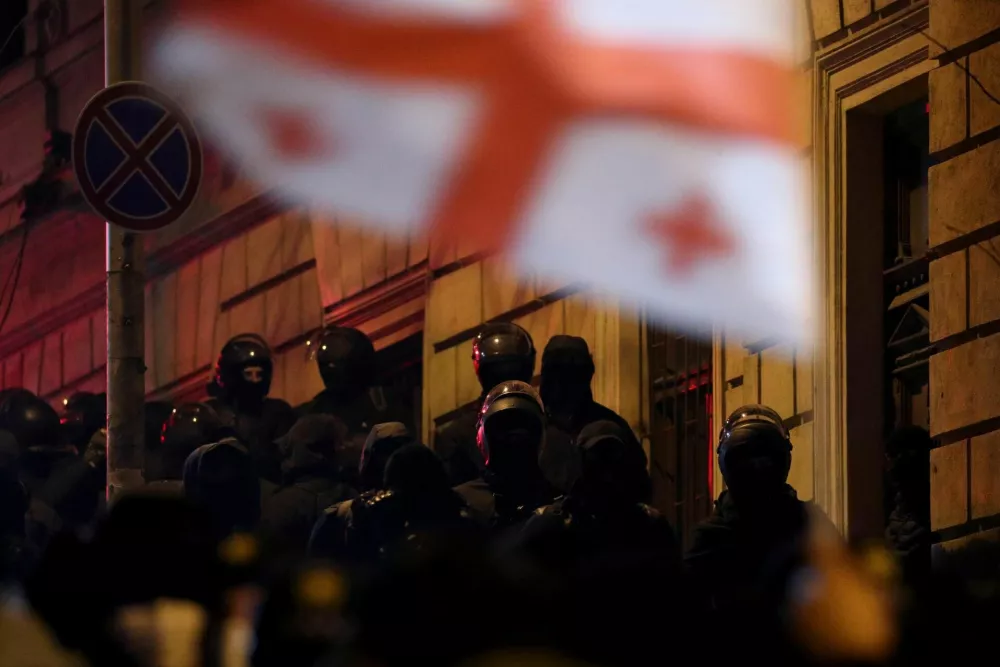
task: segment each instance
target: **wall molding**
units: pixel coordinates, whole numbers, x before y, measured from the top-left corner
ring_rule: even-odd
[[[847,388],[846,225],[847,184],[845,178],[847,111],[872,89],[893,77],[914,80],[925,72],[931,46],[922,34],[929,25],[929,9],[925,1],[890,6],[899,8],[895,13],[855,34],[852,40],[833,45],[816,55],[814,87],[814,168],[818,217],[815,249],[822,293],[820,329],[825,340],[817,349],[815,361],[814,499],[844,534],[848,534]],[[891,62],[877,58],[878,53],[912,40],[913,47]],[[854,76],[848,79],[842,73],[850,67]]]
[[[424,260],[401,273],[338,302],[324,308],[324,325],[329,326],[355,327],[386,314],[407,303],[426,297],[429,277],[428,262]]]

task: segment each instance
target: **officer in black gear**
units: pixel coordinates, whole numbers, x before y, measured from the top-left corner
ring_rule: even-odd
[[[34,494],[56,471],[71,464],[77,456],[76,448],[63,444],[59,416],[49,403],[24,388],[6,391],[0,406],[0,428],[11,433],[18,442],[20,449],[21,476],[30,493]]]
[[[581,432],[587,425],[600,421],[610,421],[619,426],[623,437],[630,440],[630,448],[642,448],[626,420],[610,409],[594,401],[591,387],[595,366],[586,341],[580,337],[556,334],[546,345],[542,358],[539,392],[547,410],[548,426],[545,445],[541,457],[542,468],[550,482],[562,493],[570,493],[580,473],[580,448],[575,444]]]
[[[720,468],[727,488],[716,501],[713,515],[695,530],[692,545],[685,557],[685,564],[690,573],[692,589],[698,593],[702,608],[723,615],[739,615],[757,607],[774,592],[763,589],[762,574],[773,569],[775,560],[786,557],[804,535],[810,511],[808,505],[798,499],[795,490],[786,483],[791,464],[792,443],[781,418],[773,409],[760,405],[747,405],[733,412],[721,430],[717,452]]]
[[[161,435],[144,454],[143,477],[149,487],[165,490],[183,491],[184,464],[189,455],[201,446],[218,441],[228,433],[219,417],[211,407],[202,403],[187,403],[173,410],[170,416],[163,425]]]
[[[106,425],[106,415],[107,397],[106,393],[98,394],[87,392],[77,392],[68,398],[65,403],[63,413],[60,418],[64,442],[73,446],[82,454],[93,435]]]
[[[494,530],[502,530],[525,522],[539,507],[551,503],[556,494],[542,472],[538,460],[545,433],[545,410],[537,392],[525,382],[511,381],[502,383],[490,391],[485,398],[480,413],[477,430],[477,442],[484,464],[482,476],[455,489],[465,500],[478,520]]]
[[[536,351],[531,337],[525,329],[513,323],[489,323],[482,328],[473,342],[472,360],[482,391],[474,410],[462,413],[437,433],[434,442],[434,449],[445,464],[453,485],[457,486],[480,477],[483,464],[476,440],[476,432],[480,410],[487,393],[497,385],[509,381],[531,382],[536,360]]]
[[[401,557],[405,553],[411,555],[426,548],[437,539],[474,538],[482,534],[461,497],[451,487],[442,463],[433,451],[421,444],[412,441],[397,448],[386,461],[384,478],[379,490],[370,491],[355,499],[343,502],[326,510],[315,526],[310,541],[310,555],[342,562],[354,566],[368,566],[382,562],[389,557]]]
[[[340,455],[340,463],[345,469],[356,471],[360,464],[363,447],[373,426],[380,423],[399,422],[411,427],[412,417],[379,387],[374,386],[377,369],[376,352],[371,340],[362,332],[354,328],[334,327],[323,332],[315,344],[314,352],[319,371],[325,389],[302,409],[302,414],[327,414],[339,418],[347,428],[347,435]]]
[[[273,356],[265,340],[256,334],[241,334],[229,340],[223,347],[216,363],[213,381],[209,384],[209,392],[212,397],[207,403],[219,416],[225,426],[231,428],[250,453],[261,477],[278,484],[281,477],[281,460],[275,440],[285,434],[296,420],[291,406],[283,400],[268,397],[273,375]]]
[[[617,424],[606,420],[585,426],[577,442],[582,454],[582,472],[570,494],[539,510],[522,528],[516,540],[519,548],[541,566],[547,578],[561,586],[557,597],[564,602],[572,644],[599,664],[637,664],[657,649],[652,643],[661,641],[657,628],[673,627],[671,613],[679,609],[680,555],[672,525],[650,505],[651,487],[644,450]],[[640,599],[651,601],[648,605],[635,604]]]

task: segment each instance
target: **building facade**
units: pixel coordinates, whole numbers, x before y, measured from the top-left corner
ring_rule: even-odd
[[[475,329],[486,321],[515,321],[530,331],[540,349],[556,333],[582,335],[590,344],[596,362],[595,399],[621,412],[648,448],[659,504],[684,532],[708,511],[722,484],[712,453],[720,418],[743,403],[766,402],[786,417],[794,443],[792,482],[803,498],[814,499],[854,540],[880,537],[885,519],[882,442],[893,426],[924,424],[939,441],[931,463],[932,523],[943,545],[1000,524],[1000,300],[993,287],[1000,274],[1000,253],[991,239],[1000,232],[1000,46],[1000,0],[801,0],[799,16],[803,166],[813,173],[816,196],[815,259],[821,279],[818,347],[807,351],[762,341],[736,340],[720,331],[698,337],[654,327],[608,300],[567,285],[512,279],[502,261],[448,238],[390,240],[323,215],[282,207],[209,152],[204,188],[189,215],[164,231],[147,235],[146,388],[150,398],[200,399],[217,350],[230,335],[251,331],[263,334],[274,349],[277,368],[273,394],[300,405],[322,386],[309,356],[309,337],[325,324],[357,325],[372,336],[381,355],[384,379],[413,394],[424,440],[473,402],[480,392],[469,357]],[[20,31],[0,58],[0,281],[0,376],[4,387],[25,386],[57,404],[75,390],[103,390],[105,384],[104,227],[82,204],[64,165],[45,165],[45,137],[71,131],[80,108],[103,84],[101,0],[25,0],[11,3],[0,32]],[[26,185],[57,181],[57,193],[22,220],[20,199]]]

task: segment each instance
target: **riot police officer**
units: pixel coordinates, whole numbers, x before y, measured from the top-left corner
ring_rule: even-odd
[[[273,359],[271,351],[265,340],[256,334],[241,334],[229,340],[223,347],[215,365],[213,380],[209,385],[210,400],[205,403],[217,413],[224,426],[231,428],[250,453],[261,477],[276,483],[280,482],[280,454],[274,440],[286,433],[295,420],[294,412],[286,401],[268,397],[273,376]]]
[[[313,400],[302,408],[302,414],[327,414],[339,418],[347,428],[347,436],[342,450],[338,452],[338,460],[345,470],[357,471],[360,464],[363,447],[373,426],[380,423],[399,422],[412,426],[412,418],[380,387],[375,386],[377,366],[375,349],[371,340],[362,332],[354,328],[334,327],[323,332],[315,346],[315,358],[325,388]]]
[[[490,391],[484,400],[477,426],[477,443],[484,465],[482,476],[455,489],[465,500],[476,518],[495,530],[515,526],[528,519],[539,507],[551,503],[556,494],[544,476],[538,462],[539,454],[544,438],[546,422],[544,408],[537,392],[525,382],[512,381],[502,383]]]
[[[551,338],[543,351],[539,392],[547,410],[548,424],[545,444],[541,456],[541,466],[550,482],[562,493],[570,493],[580,473],[581,449],[575,444],[583,429],[590,424],[601,421],[608,421],[617,425],[623,437],[629,440],[629,449],[642,449],[626,420],[612,410],[594,401],[591,387],[595,366],[586,341],[579,336],[556,335]]]
[[[727,487],[716,502],[713,515],[695,530],[692,546],[685,556],[685,563],[692,577],[692,589],[697,592],[703,607],[717,612],[738,614],[760,604],[764,592],[761,588],[765,567],[793,547],[803,533],[810,513],[807,504],[798,499],[795,490],[786,483],[791,464],[792,446],[789,434],[777,412],[763,405],[746,405],[733,412],[722,427],[717,452],[720,468]]]
[[[198,447],[220,440],[225,434],[221,419],[210,406],[202,403],[188,403],[174,409],[169,417],[163,425],[161,436],[156,443],[150,442],[145,453],[143,475],[148,486],[179,491],[183,489],[183,474],[185,461]]]
[[[536,359],[536,351],[530,334],[524,328],[512,323],[489,323],[481,329],[473,342],[472,360],[482,391],[474,410],[461,414],[443,428],[435,437],[434,449],[445,464],[452,482],[456,486],[475,479],[480,475],[483,463],[476,441],[476,431],[480,412],[487,393],[499,384],[509,381],[531,382]]]

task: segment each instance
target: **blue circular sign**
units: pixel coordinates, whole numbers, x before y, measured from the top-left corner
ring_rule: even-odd
[[[124,82],[105,88],[90,100],[79,116],[73,138],[73,167],[82,195],[95,212],[111,223],[133,231],[151,231],[167,226],[179,218],[193,203],[201,184],[203,165],[202,147],[192,123],[178,106],[149,85],[138,82]]]

